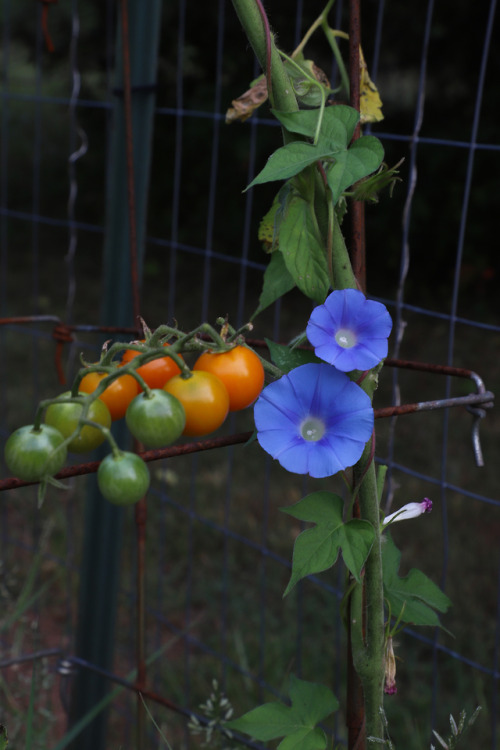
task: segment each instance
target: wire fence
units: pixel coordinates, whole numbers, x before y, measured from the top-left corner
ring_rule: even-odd
[[[345,640],[341,618],[342,571],[308,579],[283,601],[296,527],[278,509],[303,497],[312,484],[285,474],[247,440],[253,425],[249,413],[234,415],[213,440],[150,453],[153,481],[145,517],[117,511],[103,516],[93,479],[98,454],[86,469],[66,468],[67,491],[53,490],[38,509],[35,487],[2,479],[0,595],[2,599],[0,718],[15,745],[23,736],[32,687],[37,686],[38,747],[57,747],[69,723],[74,725],[99,700],[105,709],[79,736],[75,748],[129,746],[136,722],[135,689],[139,684],[158,727],[140,707],[151,747],[163,745],[158,726],[174,748],[199,747],[200,738],[186,722],[193,713],[203,727],[214,678],[239,713],[284,693],[288,672],[331,685],[343,706],[329,732],[344,745]],[[389,166],[406,157],[394,195],[367,209],[367,292],[387,305],[395,321],[391,357],[433,364],[429,368],[386,367],[375,408],[397,407],[377,423],[377,459],[390,467],[385,507],[428,495],[435,501],[433,515],[413,528],[394,531],[408,569],[417,564],[447,592],[455,606],[443,621],[447,631],[407,631],[399,638],[398,695],[386,708],[397,747],[428,748],[431,728],[444,732],[450,714],[482,704],[484,713],[473,730],[476,746],[499,748],[498,691],[500,672],[500,511],[496,473],[499,421],[484,399],[465,408],[404,411],[405,405],[463,399],[497,389],[500,318],[497,304],[498,262],[493,245],[500,144],[495,120],[498,61],[494,56],[496,2],[485,2],[471,14],[468,4],[432,1],[411,9],[380,0],[361,4],[364,53],[384,102],[385,121],[368,129],[383,141]],[[0,241],[0,432],[3,442],[15,427],[30,422],[40,399],[56,395],[79,367],[79,353],[95,358],[106,339],[131,340],[137,336],[130,282],[126,142],[123,126],[127,84],[121,73],[122,47],[119,3],[61,4],[1,1]],[[274,197],[266,186],[242,193],[279,142],[279,131],[264,109],[242,124],[225,125],[225,109],[260,73],[229,3],[193,4],[129,3],[132,122],[136,196],[140,312],[151,327],[176,320],[184,330],[226,314],[237,327],[256,309],[266,258],[257,239],[257,226]],[[255,337],[286,341],[303,327],[310,304],[292,293],[256,319]],[[293,49],[323,6],[298,0],[267,8],[283,49]],[[138,674],[138,569],[144,575],[147,679]],[[324,50],[312,44],[311,54],[334,83],[338,74]],[[347,4],[336,0],[331,23],[347,29]],[[472,388],[450,368],[471,371]]]

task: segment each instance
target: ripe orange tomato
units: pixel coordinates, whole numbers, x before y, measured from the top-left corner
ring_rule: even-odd
[[[177,398],[185,409],[186,422],[183,434],[189,436],[202,436],[213,432],[224,422],[229,410],[229,395],[223,383],[212,373],[201,371],[195,371],[190,378],[184,378],[180,375],[176,375],[167,382],[163,389]]]
[[[210,372],[218,377],[225,385],[229,395],[230,405],[230,411],[237,411],[245,408],[254,402],[262,390],[264,383],[264,369],[258,356],[251,350],[244,346],[238,345],[232,349],[222,353],[203,352],[194,365],[194,371],[203,371]]]
[[[113,380],[98,398],[107,405],[113,421],[120,419],[124,416],[130,403],[138,395],[138,384],[134,377],[127,374],[125,374]],[[90,372],[83,377],[79,386],[79,390],[86,393],[93,393],[108,373]]]
[[[176,375],[180,374],[181,370],[171,357],[166,356],[151,361],[141,366],[137,370],[138,374],[142,377],[148,386],[153,389],[162,389],[165,383]],[[137,351],[127,349],[122,356],[122,364],[129,362],[135,357],[141,353]],[[163,346],[170,346],[166,342]],[[138,388],[139,393],[142,389]]]

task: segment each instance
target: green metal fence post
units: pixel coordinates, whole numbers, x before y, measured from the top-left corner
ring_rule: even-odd
[[[82,563],[76,652],[79,657],[104,669],[112,668],[122,530],[122,510],[105,502],[98,492],[94,476],[89,484],[85,521],[84,550]],[[126,148],[124,114],[121,30],[117,35],[116,76],[115,98],[107,189],[106,226],[103,263],[101,323],[105,325],[126,326],[134,325],[133,315],[128,212]],[[151,157],[156,75],[161,14],[161,0],[129,0],[129,42],[131,69],[133,148],[138,265],[141,270],[145,233],[147,200]],[[106,678],[87,670],[80,670],[75,680],[72,704],[72,723],[82,718],[109,690]],[[77,750],[105,750],[106,717],[100,714],[80,735],[73,746]],[[118,438],[122,445],[127,437],[118,430]]]

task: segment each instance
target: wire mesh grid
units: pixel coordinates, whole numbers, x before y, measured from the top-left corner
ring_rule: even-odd
[[[487,248],[494,233],[494,177],[500,154],[494,116],[496,61],[492,53],[496,2],[475,9],[472,28],[469,8],[430,1],[413,10],[382,1],[362,4],[364,50],[384,99],[386,120],[372,130],[383,141],[389,165],[406,157],[394,197],[367,211],[368,292],[388,305],[396,322],[392,355],[476,370],[494,391],[500,328],[494,289],[498,279],[496,260]],[[101,324],[134,326],[112,310],[127,308],[127,290],[118,269],[101,268],[116,100],[123,94],[114,73],[116,10],[114,3],[62,7],[2,1],[1,188],[1,316],[47,316],[0,328],[4,355],[0,361],[2,439],[32,416],[40,398],[59,392],[52,332],[57,321],[80,324],[63,351],[65,372],[72,377],[81,350],[90,359],[108,336],[91,329]],[[340,615],[341,571],[302,583],[295,594],[282,601],[295,529],[277,510],[306,494],[309,483],[286,476],[253,446],[232,446],[155,462],[147,515],[146,610],[149,690],[162,701],[149,704],[174,748],[198,746],[184,720],[210,695],[214,677],[239,712],[283,692],[288,671],[331,685],[343,701],[344,637]],[[273,198],[267,187],[241,194],[280,139],[276,126],[263,111],[242,125],[224,125],[225,108],[259,73],[229,3],[193,8],[183,0],[162,6],[157,80],[135,78],[137,61],[133,59],[132,100],[155,96],[153,151],[144,255],[141,259],[141,311],[150,326],[175,319],[186,329],[226,313],[239,326],[254,311],[265,261],[256,239],[256,226]],[[431,726],[442,727],[449,713],[484,705],[477,744],[498,748],[498,691],[500,639],[499,501],[495,494],[497,420],[493,411],[480,425],[485,468],[476,469],[471,444],[472,417],[459,409],[381,421],[376,455],[391,468],[387,504],[428,495],[435,500],[435,513],[415,529],[398,531],[408,566],[419,563],[449,594],[456,606],[444,623],[454,634],[409,631],[401,637],[400,701],[387,707],[399,748],[427,747]],[[90,663],[78,654],[75,634],[83,616],[77,602],[82,559],[93,543],[82,531],[87,482],[72,478],[67,493],[51,492],[39,511],[33,487],[2,492],[2,595],[8,613],[34,596],[18,620],[2,630],[3,692],[0,717],[13,736],[22,729],[33,664],[41,664],[36,677],[46,723],[40,746],[54,746],[64,730],[75,671],[109,675],[111,686],[132,675],[136,662],[136,528],[133,516],[124,516],[117,601],[114,658]],[[453,379],[390,368],[377,396],[377,406],[464,395]],[[307,318],[309,304],[292,294],[258,319],[256,334],[286,341]],[[321,8],[298,3],[278,3],[268,10],[283,47],[292,49]],[[126,690],[113,702],[106,743],[129,743],[135,712]],[[223,436],[252,429],[248,413],[226,423]],[[347,8],[338,1],[333,13],[336,28],[345,27]],[[341,717],[330,729],[340,743],[345,735]],[[163,746],[157,730],[149,723],[150,742]],[[98,590],[108,571],[102,569],[91,585]]]

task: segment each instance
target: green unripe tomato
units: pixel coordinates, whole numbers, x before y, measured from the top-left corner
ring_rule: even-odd
[[[116,505],[129,505],[138,502],[145,494],[149,488],[150,476],[147,465],[136,453],[121,451],[117,454],[110,454],[100,463],[97,473],[97,482],[102,495],[110,502]]]
[[[54,427],[42,424],[37,431],[33,425],[24,426],[16,430],[7,440],[4,454],[6,466],[17,477],[25,481],[37,481],[46,476],[51,476],[57,473],[65,463],[67,452],[66,446],[60,447],[64,440],[64,436]]]
[[[59,430],[66,439],[76,430],[83,407],[80,403],[53,403],[47,408],[45,416],[45,423]],[[98,428],[87,425],[84,425],[68,445],[68,450],[75,453],[84,453],[92,451],[106,439],[104,433]],[[87,414],[87,418],[107,428],[111,426],[111,415],[106,405],[99,399],[95,399],[92,403]],[[72,394],[68,391],[62,394],[61,397],[68,397]],[[84,393],[79,393],[82,399],[89,396]]]
[[[145,392],[140,393],[130,404],[126,413],[126,423],[133,436],[148,448],[160,448],[170,444],[179,438],[184,429],[186,420],[184,408],[177,398],[163,390],[153,388],[149,395]]]

